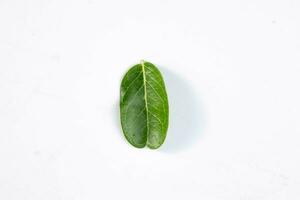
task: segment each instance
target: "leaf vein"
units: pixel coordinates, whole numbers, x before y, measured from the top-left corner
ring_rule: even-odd
[[[128,110],[131,104],[134,100],[135,97],[143,87],[143,84],[137,91],[134,95],[131,100],[127,105],[127,107],[125,113],[125,121],[127,121],[127,118]]]
[[[129,85],[126,89],[123,95],[124,97],[128,91],[135,81],[138,80],[138,79],[142,73],[141,71],[137,76]]]
[[[154,87],[152,87],[152,85],[148,82],[147,82],[149,86],[153,89],[157,96],[161,99],[163,108],[163,112],[166,113],[165,104],[164,106],[165,101],[163,99],[158,93]]]
[[[163,124],[159,118],[151,112],[149,111],[148,110],[149,114],[150,114],[155,118],[157,119],[161,127],[161,130],[163,130]]]

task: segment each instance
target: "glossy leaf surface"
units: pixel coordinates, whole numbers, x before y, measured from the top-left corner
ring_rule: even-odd
[[[147,145],[149,148],[154,149],[159,148],[163,143],[166,137],[168,126],[169,108],[167,95],[163,78],[159,70],[152,64],[150,62],[142,61],[141,63],[134,66],[126,73],[121,83],[120,100],[121,123],[124,134],[129,143],[138,148],[142,148]]]

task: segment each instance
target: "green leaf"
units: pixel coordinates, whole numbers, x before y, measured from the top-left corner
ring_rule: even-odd
[[[166,137],[168,126],[169,108],[167,95],[163,78],[159,70],[151,62],[141,61],[141,63],[133,66],[125,75],[121,83],[120,100],[121,123],[124,134],[129,143],[138,148],[142,148],[147,146],[152,149],[157,149],[162,145]]]

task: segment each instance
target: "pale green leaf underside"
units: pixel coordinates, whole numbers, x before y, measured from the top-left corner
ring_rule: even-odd
[[[121,84],[121,97],[120,101],[121,121],[123,131],[125,136],[129,143],[136,147],[141,148],[147,145],[150,148],[155,149],[161,146],[165,140],[168,127],[168,117],[169,113],[168,100],[164,82],[161,74],[155,66],[149,62],[142,61],[141,63],[134,66],[125,74]]]

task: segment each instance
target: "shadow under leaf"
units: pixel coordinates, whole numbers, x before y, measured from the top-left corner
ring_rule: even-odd
[[[183,79],[178,75],[162,67],[159,67],[162,73],[164,78],[167,90],[169,102],[169,127],[165,143],[161,146],[160,151],[165,152],[175,152],[182,151],[189,148],[194,145],[198,142],[203,130],[204,124],[203,112],[201,102],[199,98],[198,100],[197,94],[192,86],[187,82],[189,81]]]

